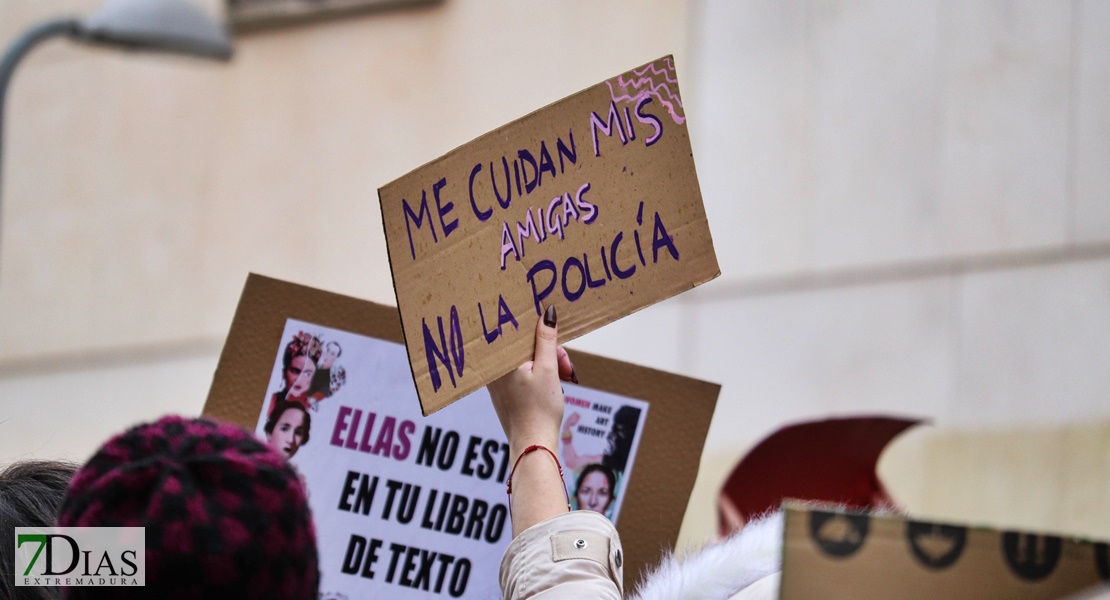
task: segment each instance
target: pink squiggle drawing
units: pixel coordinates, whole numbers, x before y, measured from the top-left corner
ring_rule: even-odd
[[[637,77],[642,78],[649,71],[656,75],[662,75],[667,82],[677,84],[677,80],[670,74],[674,71],[673,65],[671,65],[669,59],[666,59],[667,67],[661,70],[656,68],[654,63],[647,65],[639,71],[633,70],[632,73]],[[623,75],[619,75],[618,80],[619,84],[623,86],[628,85],[623,79]],[[630,78],[629,82],[633,81]]]
[[[685,119],[683,115],[677,114],[682,107],[681,100],[672,93],[665,83],[661,83],[652,88],[642,90],[635,96],[624,94],[618,96],[613,87],[611,82],[606,82],[609,87],[612,99],[618,103],[628,101],[632,103],[636,103],[645,96],[655,96],[658,101],[664,106],[674,122],[680,125],[684,123]],[[667,97],[665,99],[660,90],[664,91]]]
[[[654,63],[647,65],[641,69],[632,71],[632,77],[626,80],[622,74],[616,78],[616,84],[621,93],[616,90],[611,80],[606,82],[609,88],[612,100],[619,103],[626,102],[636,103],[646,96],[653,96],[664,106],[674,122],[680,125],[685,122],[683,107],[681,99],[677,92],[672,91],[668,83],[678,84],[673,74],[675,69],[669,58],[663,60],[667,68],[659,69]],[[662,81],[656,81],[657,76],[662,76]]]
[[[654,75],[662,75],[664,82],[677,84],[677,80],[672,75],[674,68],[669,57],[663,59],[667,68],[661,69],[657,68],[654,63],[646,65],[640,70],[633,70],[632,73],[635,77],[627,80],[621,75],[617,77],[618,86],[626,89],[631,86],[634,89],[639,89],[643,83],[649,84],[649,88],[658,88],[658,84],[653,86],[650,84],[655,84],[651,77],[646,75],[649,71]],[[671,92],[670,88],[666,86],[665,90],[670,98],[679,106],[682,106],[681,100],[677,94]],[[636,97],[642,97],[642,94]]]

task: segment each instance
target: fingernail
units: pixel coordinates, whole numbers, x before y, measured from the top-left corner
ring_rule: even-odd
[[[571,381],[572,382],[576,384],[580,384],[576,374],[576,370],[572,365],[572,372],[570,377]]]
[[[554,304],[549,305],[545,312],[543,321],[546,326],[551,327],[556,327],[557,322],[557,318],[556,311]]]

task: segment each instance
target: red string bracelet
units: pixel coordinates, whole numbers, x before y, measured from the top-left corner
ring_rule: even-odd
[[[512,504],[511,500],[512,490],[512,479],[516,469],[521,459],[526,455],[537,450],[544,450],[552,457],[557,466],[561,482],[564,488],[564,492],[566,497],[568,512],[570,509],[570,502],[569,493],[563,475],[562,465],[554,452],[542,445],[535,444],[525,448],[515,461],[512,469],[510,472],[507,484],[507,494],[509,497],[509,506],[510,518],[512,514]]]

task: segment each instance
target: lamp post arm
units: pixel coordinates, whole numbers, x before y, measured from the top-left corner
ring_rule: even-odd
[[[43,41],[58,36],[74,37],[78,35],[81,29],[81,24],[78,19],[70,17],[52,19],[38,23],[23,33],[9,46],[0,60],[0,199],[3,194],[3,168],[4,116],[8,86],[18,63],[34,46]]]

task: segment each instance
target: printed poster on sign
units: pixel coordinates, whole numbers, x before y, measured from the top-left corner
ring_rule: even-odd
[[[420,413],[404,345],[288,318],[273,363],[272,374],[256,425],[255,434],[286,455],[304,477],[317,530],[323,593],[357,598],[372,595],[394,598],[499,597],[497,577],[501,556],[512,537],[505,486],[512,458],[485,388],[471,394],[472,398],[424,418]],[[600,512],[617,522],[648,413],[646,402],[570,383],[564,385],[566,408],[558,450],[573,508]]]

